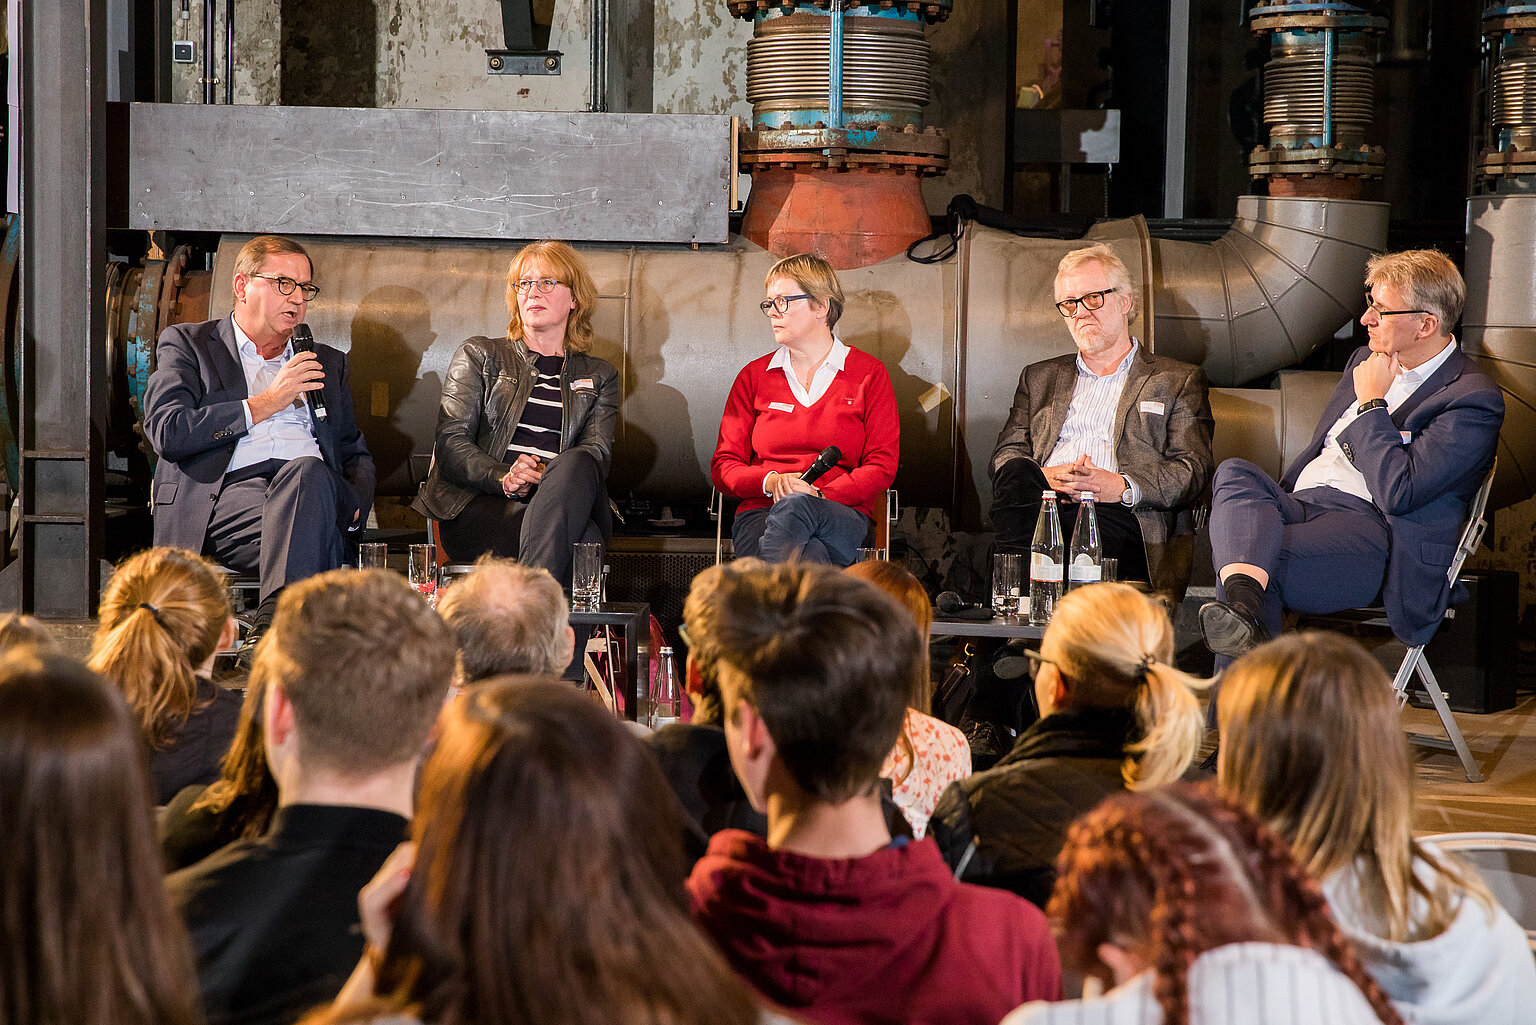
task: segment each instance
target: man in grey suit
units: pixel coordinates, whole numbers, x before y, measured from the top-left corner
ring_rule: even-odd
[[[296,346],[293,337],[317,291],[306,250],[290,239],[269,235],[251,239],[237,255],[233,280],[234,311],[228,318],[169,327],[157,340],[157,365],[144,394],[144,431],[159,457],[154,479],[155,543],[201,552],[233,570],[260,573],[262,599],[253,636],[265,630],[283,586],[343,564],[346,536],[362,528],[374,495],[375,469],[354,417],[343,353],[327,345]]]
[[[1214,468],[1211,446],[1213,427],[1205,376],[1200,368],[1149,353],[1130,332],[1138,298],[1126,266],[1108,245],[1097,244],[1068,253],[1059,264],[1054,289],[1058,311],[1064,316],[1079,352],[1031,364],[1023,369],[1010,413],[991,461],[994,497],[991,511],[999,552],[1028,552],[1045,489],[1060,492],[1063,532],[1070,540],[1081,492],[1095,495],[1104,555],[1119,558],[1122,579],[1148,579],[1160,597],[1177,604],[1187,587],[1192,557],[1193,509],[1207,493]]]

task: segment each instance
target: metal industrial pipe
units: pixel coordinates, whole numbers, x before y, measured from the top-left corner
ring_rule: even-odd
[[[1244,196],[1238,200],[1238,215],[1227,234],[1209,245],[1152,239],[1154,341],[1158,353],[1203,366],[1214,386],[1240,385],[1297,363],[1363,310],[1363,282],[1366,259],[1386,246],[1388,204],[1350,200]]]

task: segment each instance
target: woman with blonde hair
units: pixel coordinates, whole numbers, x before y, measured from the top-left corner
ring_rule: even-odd
[[[845,344],[833,333],[844,308],[844,295],[832,265],[815,254],[799,254],[779,260],[766,272],[761,310],[770,322],[777,348],[741,369],[727,397],[711,467],[713,484],[725,495],[741,500],[731,528],[734,552],[778,563],[789,559],[849,566],[872,528],[877,498],[893,483],[898,465],[900,421],[889,373],[878,358]],[[803,480],[805,472],[834,447],[837,459],[812,481]]]
[[[167,901],[154,844],[154,824],[138,729],[121,696],[76,660],[26,647],[0,658],[0,1023],[21,1025],[198,1025],[196,975],[186,933]]]
[[[931,707],[934,687],[926,658],[920,672],[913,680],[906,717],[896,745],[884,763],[880,775],[892,782],[892,799],[906,818],[916,839],[923,839],[936,804],[948,786],[971,775],[971,753],[963,732],[925,712]],[[918,579],[903,567],[890,561],[874,560],[852,564],[844,572],[883,591],[911,613],[926,651],[932,614],[928,596]]]
[[[942,798],[929,827],[962,880],[1013,890],[1043,908],[1055,879],[1054,864],[1070,822],[1109,795],[1125,789],[1142,790],[1177,780],[1189,767],[1204,734],[1204,717],[1195,693],[1209,685],[1173,667],[1173,627],[1162,605],[1125,583],[1102,583],[1072,590],[1060,601],[1036,653],[1030,651],[1041,718],[1024,732],[997,765],[951,787]]]
[[[1296,864],[1284,842],[1247,813],[1223,801],[1211,787],[1177,784],[1148,791],[1113,795],[1071,827],[1060,858],[1059,875],[1048,909],[1065,967],[1113,988],[1105,994],[1051,1004],[1026,1004],[1003,1019],[1003,1025],[1063,1025],[1227,1023],[1249,1025],[1402,1025],[1401,1017],[1362,966],[1357,952],[1333,921],[1317,883]]]
[[[212,682],[215,653],[230,648],[239,634],[222,577],[207,560],[182,549],[162,547],[143,551],[118,564],[101,597],[98,626],[88,664],[123,692],[151,751],[151,769],[157,804],[167,804],[183,786],[212,782],[235,730],[240,708],[240,697]]]
[[[510,320],[503,338],[477,336],[463,342],[450,361],[443,387],[431,469],[412,508],[439,523],[441,541],[449,559],[469,563],[486,553],[545,568],[565,586],[571,585],[572,542],[600,539],[612,529],[606,486],[619,401],[619,378],[612,364],[589,354],[598,290],[580,255],[565,241],[543,240],[527,244],[510,262],[505,291]]]
[[[439,742],[426,766],[411,841],[397,849],[359,898],[368,951],[334,1004],[305,1023],[350,1021],[439,1025],[752,1025],[773,1020],[690,917],[685,890],[684,815],[651,756],[622,724],[575,690],[551,678],[501,677],[484,681],[445,708]]]
[[[1358,643],[1337,634],[1287,634],[1250,652],[1224,672],[1219,711],[1221,738],[1217,777],[1222,791],[1289,841],[1299,863],[1322,882],[1339,923],[1359,947],[1368,968],[1410,1021],[1491,1025],[1529,1021],[1536,1004],[1536,971],[1524,932],[1494,900],[1472,870],[1414,836],[1413,774],[1394,692],[1386,672]]]

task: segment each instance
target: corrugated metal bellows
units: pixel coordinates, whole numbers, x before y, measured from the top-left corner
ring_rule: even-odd
[[[920,111],[930,100],[930,48],[920,23],[889,19],[848,17],[845,22],[842,87],[844,108],[853,123],[860,114],[875,114],[881,122],[921,124]],[[783,112],[828,109],[829,18],[798,15],[764,21],[747,46],[747,98],[753,105],[755,122],[762,127],[779,128]]]

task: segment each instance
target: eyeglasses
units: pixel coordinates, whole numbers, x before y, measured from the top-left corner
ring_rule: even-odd
[[[1042,665],[1047,664],[1054,666],[1059,665],[1052,660],[1047,658],[1037,650],[1031,649],[1024,649],[1022,653],[1028,661],[1029,675],[1032,680],[1036,679]]]
[[[290,277],[257,273],[252,273],[250,277],[262,278],[273,282],[279,293],[285,296],[292,295],[297,287],[305,301],[312,301],[317,297],[320,291],[319,287],[312,283],[306,282],[301,283]]]
[[[1103,290],[1090,292],[1075,298],[1067,298],[1054,304],[1062,316],[1069,318],[1075,315],[1079,303],[1089,311],[1096,311],[1102,307],[1106,295],[1116,292],[1118,288],[1111,288]]]
[[[564,282],[554,278],[545,277],[536,279],[520,279],[515,283],[514,288],[519,294],[526,295],[535,290],[539,294],[547,294]]]
[[[814,301],[814,297],[808,294],[783,295],[764,300],[759,306],[765,316],[771,317],[776,312],[781,315],[787,312],[790,302],[794,300],[801,300]]]
[[[1367,292],[1365,296],[1367,311],[1374,313],[1379,318],[1384,318],[1390,316],[1416,314],[1422,315],[1431,314],[1432,311],[1420,309],[1398,310],[1389,310],[1381,308]]]

